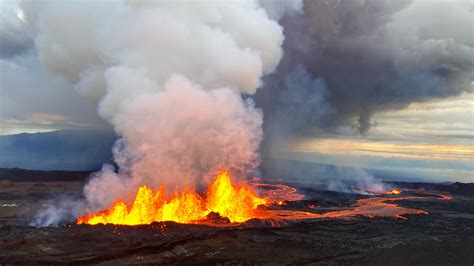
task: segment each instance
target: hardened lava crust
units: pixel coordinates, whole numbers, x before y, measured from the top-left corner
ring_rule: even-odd
[[[208,224],[180,224],[172,222],[158,222],[148,225],[130,226],[106,225],[78,225],[74,223],[65,223],[55,227],[28,227],[28,214],[58,191],[67,191],[71,196],[79,195],[81,185],[73,182],[41,183],[17,183],[3,181],[0,198],[0,264],[52,264],[57,263],[80,264],[117,264],[154,263],[166,265],[186,265],[283,264],[316,264],[413,265],[473,265],[474,258],[474,189],[472,184],[459,184],[441,185],[405,183],[395,184],[413,198],[395,202],[402,207],[423,210],[427,214],[407,214],[400,218],[388,217],[371,217],[360,215],[348,217],[295,220],[255,219],[239,224],[228,224],[217,216]],[[320,214],[340,210],[352,210],[358,199],[370,197],[351,194],[323,191],[306,188],[303,192],[311,199],[285,203],[275,208],[312,212]],[[443,199],[438,195],[450,195],[450,200]]]

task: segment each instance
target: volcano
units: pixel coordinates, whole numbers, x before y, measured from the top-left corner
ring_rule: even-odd
[[[0,265],[58,264],[254,265],[474,265],[474,191],[473,182],[473,135],[472,111],[474,54],[472,7],[467,1],[346,0],[340,1],[282,0],[196,1],[178,0],[58,1],[0,1],[1,92],[0,109],[0,166],[39,170],[0,169]],[[34,133],[65,129],[65,133]],[[108,132],[96,134],[88,130]]]

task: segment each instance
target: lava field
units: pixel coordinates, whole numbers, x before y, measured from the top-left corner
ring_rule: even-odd
[[[56,227],[32,227],[27,225],[28,212],[21,212],[23,206],[29,205],[33,210],[35,205],[47,200],[55,190],[70,188],[69,194],[80,193],[78,184],[71,186],[67,182],[42,185],[26,183],[4,183],[0,197],[2,214],[0,222],[0,264],[49,264],[54,263],[81,264],[114,264],[155,263],[167,265],[195,265],[294,264],[301,265],[305,264],[426,265],[471,265],[474,261],[474,193],[470,184],[439,185],[404,183],[396,184],[407,198],[392,200],[390,195],[384,202],[408,209],[423,210],[423,214],[409,213],[399,217],[366,215],[358,213],[353,215],[337,217],[325,217],[324,213],[345,212],[357,209],[357,203],[374,197],[326,191],[320,191],[307,188],[304,192],[309,199],[289,202],[273,207],[274,211],[303,211],[321,215],[323,217],[307,219],[253,219],[243,223],[221,224],[208,225],[202,224],[181,224],[173,222],[156,222],[149,225],[128,226],[114,225],[93,225],[64,223]],[[13,200],[18,212],[9,214],[4,210],[15,207],[5,205]],[[446,199],[439,195],[450,195]]]

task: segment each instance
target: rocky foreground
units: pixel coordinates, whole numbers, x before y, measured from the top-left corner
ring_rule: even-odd
[[[450,200],[441,200],[435,197],[397,201],[400,206],[425,210],[428,214],[405,215],[407,219],[358,216],[340,219],[328,218],[299,221],[254,220],[238,225],[216,226],[180,224],[169,222],[141,226],[87,225],[64,224],[57,227],[29,227],[21,220],[26,218],[22,212],[3,217],[0,223],[0,264],[66,263],[73,264],[112,264],[155,263],[167,265],[218,264],[224,265],[245,264],[324,264],[405,265],[474,265],[474,192],[464,186],[451,185],[444,188],[454,198]],[[284,208],[318,212],[323,213],[328,210],[349,209],[357,198],[331,192],[306,192],[315,196],[315,200],[288,203]],[[0,200],[3,204],[17,194],[15,202],[20,206],[30,201],[32,205],[41,202],[41,194],[21,193],[10,184],[10,188],[2,188]],[[30,191],[43,186],[29,184]],[[432,190],[416,193],[432,195]],[[444,189],[437,187],[428,187],[432,189]]]

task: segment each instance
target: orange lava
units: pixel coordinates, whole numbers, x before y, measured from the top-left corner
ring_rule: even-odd
[[[347,218],[356,216],[379,217],[389,217],[405,219],[404,215],[411,214],[429,214],[425,211],[398,206],[394,201],[430,198],[433,197],[405,196],[390,197],[383,195],[360,199],[351,208],[321,213],[317,213],[286,209],[288,202],[301,200],[304,195],[296,193],[296,189],[282,184],[271,184],[255,183],[251,185],[236,185],[231,182],[231,176],[225,171],[217,175],[204,197],[189,188],[180,193],[175,193],[171,198],[166,198],[162,188],[155,192],[147,186],[142,186],[138,189],[135,199],[130,206],[121,200],[116,201],[109,209],[77,218],[77,224],[111,224],[130,225],[149,224],[162,221],[173,221],[181,223],[196,223],[223,226],[236,224],[247,221],[253,218],[265,219],[270,218],[276,220],[292,220],[330,218]],[[207,219],[210,212],[217,213],[222,217],[227,217],[232,224],[217,224],[211,219]],[[266,190],[263,197],[257,196],[252,187],[259,187]],[[444,194],[434,194],[441,200],[451,200],[452,196]],[[393,195],[398,195],[402,192],[396,188],[384,194]],[[319,207],[313,203],[307,207],[316,211]]]
[[[397,195],[401,193],[401,191],[397,189],[392,189],[392,190],[386,193],[387,194],[393,195]]]
[[[154,193],[151,188],[145,185],[139,188],[134,201],[130,207],[123,200],[118,200],[107,210],[77,218],[77,224],[115,224],[128,225],[149,224],[153,222],[164,221],[173,221],[181,223],[192,223],[200,220],[204,220],[210,212],[215,212],[227,218],[232,222],[243,222],[255,217],[266,217],[257,210],[258,205],[267,204],[266,198],[258,197],[250,187],[244,185],[238,186],[232,184],[230,176],[224,171],[218,175],[207,191],[205,199],[197,193],[189,189],[185,189],[182,193],[177,193],[169,199],[165,198],[164,190],[160,189]]]
[[[335,211],[318,214],[309,212],[285,210],[269,210],[266,215],[275,219],[286,220],[311,219],[332,218],[339,218],[344,219],[357,216],[376,217],[389,217],[401,219],[407,219],[403,215],[412,214],[429,214],[426,211],[401,207],[394,203],[389,203],[385,201],[394,201],[408,199],[417,199],[420,197],[401,197],[397,198],[375,197],[370,198],[360,199],[353,205],[351,209]],[[313,209],[318,208],[311,204],[309,207]]]
[[[411,197],[394,198],[374,197],[373,198],[361,199],[357,200],[357,202],[354,206],[354,209],[326,213],[321,216],[324,217],[332,217],[330,218],[343,217],[356,216],[358,215],[370,217],[391,217],[405,219],[407,218],[402,215],[411,214],[429,214],[422,210],[413,209],[401,207],[394,203],[389,203],[385,201],[391,200],[395,200],[410,199]]]
[[[264,194],[266,199],[270,202],[275,202],[279,205],[283,205],[285,201],[296,201],[301,200],[305,196],[302,194],[296,192],[298,191],[294,188],[283,184],[270,184],[257,182],[255,181],[252,185],[259,188],[268,190]]]
[[[438,196],[439,196],[441,200],[453,200],[453,197],[451,195],[443,194],[438,194]]]

